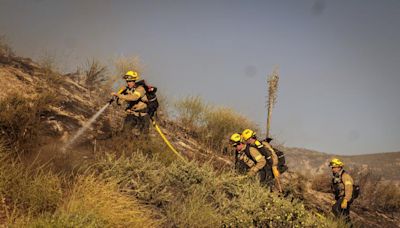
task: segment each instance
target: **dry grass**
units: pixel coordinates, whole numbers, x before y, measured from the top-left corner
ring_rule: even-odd
[[[42,69],[42,77],[45,81],[48,84],[45,86],[49,86],[56,88],[57,88],[64,82],[63,77],[64,76],[59,73],[58,74],[59,67],[56,58],[55,54],[50,54],[49,52],[45,52],[39,59],[39,64]]]
[[[158,227],[163,218],[151,209],[141,204],[135,199],[119,191],[117,180],[112,180],[104,181],[89,173],[85,173],[75,178],[67,178],[53,173],[42,168],[24,167],[20,162],[12,158],[11,154],[4,147],[0,147],[0,210],[4,214],[7,225],[19,227]]]
[[[169,164],[177,158],[176,156],[172,154],[169,150],[170,150],[154,129],[150,129],[152,133],[153,131],[153,135],[148,137],[146,136],[134,136],[129,132],[117,132],[112,138],[102,141],[98,140],[98,154],[109,151],[113,151],[113,152],[117,157],[122,156],[130,156],[140,151],[145,154],[151,157],[154,156],[159,157],[165,164]]]
[[[128,71],[132,70],[138,72],[139,74],[143,72],[144,67],[140,60],[141,59],[137,56],[132,56],[130,57],[120,57],[116,58],[114,62],[115,68],[115,73],[120,77],[126,73]]]
[[[192,135],[197,138],[206,147],[219,152],[223,153],[224,148],[228,148],[228,140],[230,135],[236,132],[240,132],[246,128],[250,128],[256,131],[258,130],[256,125],[245,117],[233,111],[232,109],[223,107],[217,107],[205,104],[200,97],[192,97],[190,96],[177,102],[175,106],[177,110],[179,124],[181,125],[190,132],[196,133]]]
[[[283,175],[282,180],[286,194],[289,194],[295,197],[296,199],[303,200],[305,199],[306,189],[306,183],[310,180],[306,177],[309,175],[305,175],[298,173],[285,173],[287,174]]]
[[[206,146],[214,150],[222,153],[224,148],[229,148],[228,141],[230,135],[236,132],[240,132],[247,128],[254,129],[256,132],[258,128],[256,125],[245,117],[235,112],[231,109],[227,108],[212,108],[206,112],[204,120],[204,124],[200,130],[201,140]]]
[[[327,193],[332,193],[331,186],[331,178],[329,175],[325,174],[319,174],[315,176],[314,177],[311,184],[311,188],[317,191]]]
[[[91,98],[91,93],[101,86],[106,80],[106,74],[107,68],[100,63],[99,61],[92,59],[93,60],[88,60],[86,64],[86,68],[84,76],[84,82],[89,91],[89,95]]]
[[[3,59],[4,58],[5,60],[15,55],[12,49],[8,43],[6,37],[4,36],[0,36],[0,57],[3,57],[0,59]]]
[[[44,214],[38,217],[27,216],[19,218],[16,223],[17,226],[22,226],[45,227],[157,227],[160,223],[151,217],[157,216],[149,209],[140,204],[134,199],[120,192],[115,181],[104,182],[99,180],[94,176],[89,174],[87,175],[78,177],[67,197],[54,214]]]
[[[355,206],[369,209],[370,210],[376,210],[384,212],[395,213],[400,212],[400,190],[399,186],[392,182],[384,182],[380,176],[376,175],[370,171],[368,172],[355,172],[353,177],[360,186],[361,193],[358,199],[354,203]]]
[[[205,114],[208,108],[208,105],[204,103],[204,101],[198,96],[189,96],[175,103],[175,107],[177,111],[178,115],[178,120],[181,124],[181,125],[190,130],[194,130],[194,131],[198,130],[201,125],[203,124],[205,116]]]
[[[41,117],[48,109],[50,105],[55,105],[58,101],[57,96],[49,90],[40,92],[39,95],[30,97],[25,97],[18,93],[10,94],[6,97],[0,100],[0,137],[6,142],[8,146],[22,151],[34,149],[35,141],[38,139],[39,133],[45,131],[41,123]]]
[[[59,177],[53,174],[45,172],[42,168],[26,168],[19,162],[11,157],[9,151],[0,148],[1,157],[0,160],[0,193],[3,203],[2,208],[5,212],[8,223],[12,223],[19,217],[28,214],[35,216],[45,212],[54,212],[62,199],[61,186],[62,181]]]

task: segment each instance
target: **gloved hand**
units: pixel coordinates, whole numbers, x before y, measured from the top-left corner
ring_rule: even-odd
[[[344,198],[341,204],[341,208],[343,209],[346,209],[347,207],[347,200],[345,199]]]
[[[258,171],[252,168],[247,172],[248,177],[249,176],[255,176],[255,175],[257,172]]]
[[[275,178],[278,178],[280,175],[279,170],[278,172],[277,166],[273,166],[272,169],[273,174]]]
[[[119,97],[119,94],[115,92],[113,92],[112,91],[111,96]]]

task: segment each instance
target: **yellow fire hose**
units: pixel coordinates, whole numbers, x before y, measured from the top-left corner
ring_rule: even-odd
[[[167,139],[163,133],[162,132],[158,125],[156,124],[155,120],[152,120],[153,125],[166,144],[171,150],[173,152],[183,161],[186,162],[188,161],[175,149]]]

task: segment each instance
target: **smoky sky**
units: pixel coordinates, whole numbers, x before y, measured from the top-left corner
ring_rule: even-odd
[[[69,1],[41,0],[32,1],[12,0],[0,0],[0,34],[5,35],[17,54],[37,59],[44,53],[50,53],[56,56],[63,70],[72,70],[89,58],[97,58],[107,63],[115,56],[139,56],[146,67],[143,76],[147,78],[172,100],[191,95],[199,95],[210,103],[230,107],[259,124],[264,129],[266,116],[266,77],[278,64],[280,71],[280,84],[277,103],[273,113],[271,130],[276,139],[288,146],[302,147],[330,153],[351,154],[396,151],[400,151],[400,88],[400,1],[346,0],[327,1],[321,0],[287,1],[243,1],[231,0],[201,1],[117,1],[95,0]]]

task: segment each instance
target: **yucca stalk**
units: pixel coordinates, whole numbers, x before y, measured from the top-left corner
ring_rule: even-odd
[[[266,135],[267,139],[269,137],[270,127],[272,112],[274,105],[276,104],[278,87],[279,75],[279,67],[275,67],[275,68],[272,73],[272,75],[269,75],[267,78],[268,97],[267,108],[267,116],[266,131]]]

